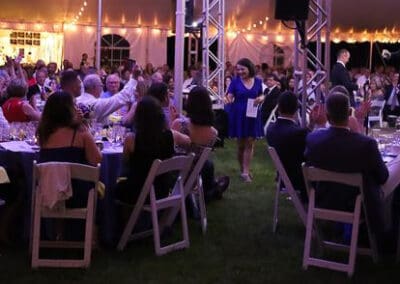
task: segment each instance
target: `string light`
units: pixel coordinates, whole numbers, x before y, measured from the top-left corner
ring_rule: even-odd
[[[81,6],[77,13],[73,18],[73,20],[68,24],[73,25],[75,25],[83,14],[85,10],[85,6],[86,8],[88,4],[87,1],[83,1]]]

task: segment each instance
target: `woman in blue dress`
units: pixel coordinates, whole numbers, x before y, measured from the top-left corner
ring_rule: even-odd
[[[236,68],[238,76],[233,79],[229,87],[226,97],[226,102],[230,104],[229,111],[229,136],[233,138],[237,138],[237,142],[238,148],[237,155],[241,173],[241,178],[246,182],[251,182],[252,178],[250,171],[250,165],[253,155],[254,144],[255,138],[262,136],[262,129],[260,116],[258,111],[251,111],[252,106],[256,107],[263,102],[264,98],[262,90],[262,83],[261,79],[255,77],[256,74],[254,65],[248,58],[242,58],[237,63]]]

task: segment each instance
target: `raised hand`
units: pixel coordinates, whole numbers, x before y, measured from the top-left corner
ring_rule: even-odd
[[[386,49],[383,49],[382,52],[382,57],[385,59],[389,59],[391,57],[391,53]]]

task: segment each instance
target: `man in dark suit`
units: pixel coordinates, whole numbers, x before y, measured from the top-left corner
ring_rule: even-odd
[[[305,158],[308,165],[332,171],[348,173],[362,173],[364,181],[364,200],[371,231],[375,233],[378,244],[383,244],[384,229],[383,210],[380,186],[385,183],[388,178],[388,170],[382,158],[375,140],[366,136],[350,131],[348,127],[348,120],[350,112],[348,96],[338,93],[334,93],[329,96],[326,103],[327,117],[331,127],[313,132],[307,136],[306,143]],[[329,209],[350,210],[354,209],[354,204],[355,198],[358,193],[356,189],[342,185],[323,183],[318,186],[316,193],[316,202],[318,206],[324,207]]]
[[[264,91],[264,95],[265,97],[264,101],[261,106],[261,115],[262,127],[263,125],[263,128],[267,121],[273,110],[276,106],[278,101],[279,93],[280,95],[280,90],[277,85],[279,80],[276,75],[272,74],[270,74],[266,76],[266,83],[267,87]]]
[[[44,85],[45,81],[47,77],[47,71],[44,69],[39,69],[38,71],[37,69],[35,76],[36,80],[36,84],[29,87],[27,95],[27,98],[29,102],[34,109],[37,109],[37,105],[39,102],[39,100],[44,101],[46,100],[48,96],[52,91],[52,90]]]
[[[383,111],[384,120],[387,120],[387,116],[389,115],[393,115],[400,116],[400,94],[399,77],[399,73],[395,73],[391,75],[391,80],[392,84],[385,89],[385,97],[384,97],[386,102]]]
[[[348,90],[349,94],[350,103],[353,108],[355,105],[355,101],[353,92],[358,90],[357,84],[353,83],[351,79],[350,75],[347,69],[346,70],[346,65],[350,59],[350,55],[349,51],[345,49],[340,49],[337,54],[337,62],[333,66],[331,73],[331,78],[330,78],[333,87],[340,85],[344,86]]]
[[[301,165],[304,160],[305,141],[308,131],[307,129],[301,128],[295,120],[295,116],[298,109],[298,102],[296,96],[292,93],[287,91],[279,95],[278,104],[279,116],[276,122],[269,125],[267,130],[266,137],[268,144],[275,149],[282,162],[284,168],[294,188],[299,191],[301,199],[304,203],[307,201],[307,197]]]

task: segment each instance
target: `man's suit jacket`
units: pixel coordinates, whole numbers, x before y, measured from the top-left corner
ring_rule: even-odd
[[[399,105],[394,108],[394,110],[391,109],[391,103],[390,98],[394,87],[395,86],[391,85],[387,87],[386,87],[385,91],[384,98],[386,101],[383,112],[384,119],[386,120],[387,116],[389,115],[393,115],[400,116],[400,92],[399,90],[396,94]],[[398,86],[398,87],[400,91],[400,86]]]
[[[331,78],[330,78],[332,85],[332,87],[339,85],[341,85],[345,87],[348,91],[350,96],[350,102],[351,106],[355,107],[355,101],[353,91],[359,90],[357,84],[353,83],[351,80],[350,75],[348,71],[342,63],[336,62],[333,66],[331,73]]]
[[[270,92],[268,88],[264,90],[265,99],[261,107],[261,117],[262,125],[264,126],[268,119],[272,111],[275,107],[277,105],[279,94],[280,96],[280,90],[275,86]]]
[[[351,173],[362,172],[364,183],[364,200],[366,207],[372,230],[378,233],[383,231],[383,211],[380,186],[385,183],[388,177],[388,170],[382,158],[375,140],[366,136],[341,128],[330,127],[330,128],[314,131],[307,136],[306,143],[305,158],[308,165],[332,171],[347,173]],[[316,196],[316,201],[319,206],[334,209],[348,210],[354,208],[354,203],[355,197],[358,193],[354,188],[346,187],[342,185],[338,186],[333,184],[322,184],[317,187]]]
[[[305,143],[308,130],[304,128],[302,128],[294,122],[287,119],[279,118],[276,122],[269,125],[266,134],[267,143],[272,147],[274,147],[285,169],[287,174],[295,189],[300,191],[302,201],[307,202],[307,194],[305,188],[304,180],[301,168],[301,164],[305,161],[304,157]]]
[[[28,90],[27,97],[27,98],[29,101],[31,97],[36,94],[40,94],[41,92],[39,87],[38,84],[37,84],[30,86]],[[45,86],[44,87],[44,88],[47,94],[49,94],[53,91],[51,89]]]

